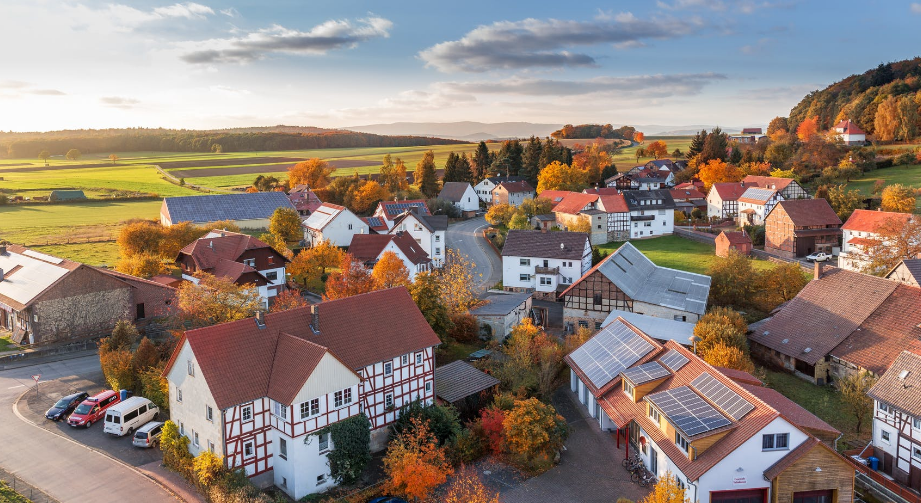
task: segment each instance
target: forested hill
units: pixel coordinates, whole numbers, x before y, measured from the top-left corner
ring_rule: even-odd
[[[416,136],[386,136],[337,130],[319,130],[323,132],[275,132],[279,128],[300,129],[296,127],[276,126],[262,132],[248,130],[198,131],[190,130],[138,129],[75,130],[40,133],[0,133],[0,154],[13,158],[34,157],[45,149],[53,155],[62,155],[71,149],[77,149],[83,154],[141,151],[182,152],[209,152],[219,150],[225,152],[291,150],[330,148],[384,147],[422,146],[440,144],[467,143],[462,141]]]
[[[791,110],[788,121],[793,129],[806,118],[818,117],[818,125],[820,129],[828,129],[840,120],[849,119],[870,134],[875,133],[877,128],[877,112],[882,108],[885,116],[880,121],[900,122],[917,124],[917,115],[921,102],[921,57],[913,59],[883,64],[860,75],[852,75],[823,89],[812,92]],[[889,117],[891,113],[896,113],[896,118]],[[897,117],[906,114],[912,117]]]
[[[635,132],[635,128],[628,126],[623,126],[615,129],[611,124],[599,125],[601,124],[591,124],[575,125],[567,124],[562,128],[551,133],[551,137],[558,139],[594,139],[598,138],[613,139],[623,139],[632,140]]]

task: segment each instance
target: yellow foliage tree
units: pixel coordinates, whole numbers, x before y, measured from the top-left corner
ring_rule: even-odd
[[[426,499],[434,488],[444,483],[453,471],[443,448],[439,447],[437,440],[430,430],[428,423],[420,418],[413,418],[411,421],[412,427],[405,430],[390,443],[383,461],[385,471],[388,476],[388,484],[395,493],[414,499]]]
[[[737,182],[742,179],[742,172],[735,166],[727,163],[719,159],[712,159],[700,168],[698,175],[699,179],[704,183],[705,192],[708,192],[714,183]]]
[[[328,269],[338,267],[346,253],[342,249],[335,246],[328,240],[324,240],[312,248],[303,251],[294,257],[288,265],[287,270],[298,284],[316,293],[322,293],[324,288],[323,278]]]
[[[300,162],[289,168],[288,173],[288,181],[289,187],[293,188],[298,185],[303,184],[307,185],[312,189],[320,189],[325,187],[330,182],[333,169],[326,161],[318,158],[312,158],[307,160]]]
[[[181,317],[195,326],[207,326],[252,317],[264,306],[255,284],[237,285],[228,279],[205,273],[198,277],[198,284],[191,282],[184,282],[178,287],[177,302]]]
[[[508,224],[508,229],[526,230],[531,228],[530,222],[528,218],[524,213],[519,210],[515,212]]]
[[[679,485],[675,476],[668,472],[665,476],[661,477],[655,485],[650,493],[641,503],[686,503],[685,492]]]
[[[524,400],[516,400],[513,408],[507,413],[503,423],[506,445],[510,453],[517,462],[532,468],[547,467],[557,450],[561,448],[568,433],[568,429],[565,420],[551,405],[543,403],[536,398],[531,398]]]
[[[537,193],[539,194],[546,190],[558,190],[580,192],[587,187],[587,176],[586,171],[555,161],[541,170],[538,179]]]
[[[133,389],[135,382],[135,371],[131,352],[127,349],[117,349],[109,351],[100,351],[100,364],[106,381],[111,388],[116,390],[123,389]]]
[[[351,201],[351,209],[357,213],[362,214],[368,214],[375,208],[380,201],[388,199],[391,197],[390,191],[379,183],[372,180],[367,180],[362,183],[352,196]]]
[[[874,132],[878,140],[883,141],[894,141],[900,126],[898,99],[894,96],[889,96],[880,103],[877,109],[874,121]]]
[[[910,187],[904,186],[900,184],[894,184],[885,187],[882,192],[882,210],[885,211],[905,213],[912,213],[916,205],[916,192]]]
[[[514,206],[506,203],[499,203],[501,204],[496,204],[490,207],[485,216],[486,220],[492,225],[499,226],[507,226],[517,210]]]
[[[199,483],[204,486],[208,486],[213,482],[223,469],[223,465],[222,458],[205,449],[195,457],[193,463],[194,472]]]
[[[790,178],[795,179],[797,178],[795,174],[793,169],[785,170],[778,168],[776,168],[770,171],[770,176],[778,178]]]
[[[586,218],[580,218],[575,222],[566,226],[570,232],[576,232],[591,233],[591,222],[589,218],[585,217]]]
[[[449,314],[456,314],[468,311],[477,301],[477,282],[483,275],[474,272],[475,264],[465,255],[453,249],[448,249],[444,265],[439,272],[438,279],[440,286],[442,303],[447,309]]]
[[[409,277],[409,273],[402,259],[395,252],[389,251],[385,251],[374,266],[371,275],[378,289],[384,289],[399,286],[408,286],[411,282]]]
[[[145,253],[145,254],[132,255],[127,257],[121,257],[116,265],[116,270],[123,273],[143,278],[147,278],[168,272],[168,268],[163,262],[159,256]]]
[[[303,231],[301,218],[297,211],[292,208],[288,208],[280,207],[275,210],[270,218],[270,222],[269,229],[271,233],[279,237],[283,241],[288,242],[303,240]]]
[[[727,345],[722,342],[717,342],[705,351],[702,356],[705,361],[711,365],[744,371],[750,373],[754,371],[754,365],[749,356],[741,349],[737,347]]]

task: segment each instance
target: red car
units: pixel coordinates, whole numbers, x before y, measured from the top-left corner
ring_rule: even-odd
[[[68,418],[68,424],[73,427],[83,426],[88,429],[95,422],[103,420],[106,410],[120,401],[120,396],[118,392],[111,390],[107,390],[85,400],[80,404]]]

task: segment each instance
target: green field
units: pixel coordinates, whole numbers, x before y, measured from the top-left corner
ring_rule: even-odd
[[[666,143],[668,151],[667,158],[672,158],[671,153],[677,148],[686,153],[690,145],[692,137],[676,136],[669,136],[667,137],[646,137],[643,144],[625,148],[620,150],[618,154],[615,154],[612,158],[619,171],[626,171],[638,164],[643,164],[653,159],[653,157],[641,157],[637,163],[636,150],[644,147],[653,141],[660,140]]]
[[[717,259],[714,246],[673,235],[649,239],[631,240],[630,242],[658,266],[671,268],[699,274],[707,274],[708,267]],[[611,253],[624,243],[620,242],[613,242],[598,246],[602,252]],[[752,264],[756,270],[770,269],[774,266],[771,262],[755,259]]]
[[[858,189],[863,194],[869,197],[873,195],[872,193],[874,186],[876,180],[883,180],[886,185],[895,184],[900,184],[917,188],[921,186],[921,165],[903,165],[866,172],[860,179],[856,179],[847,184],[848,189]],[[917,208],[921,208],[921,197],[919,199]]]

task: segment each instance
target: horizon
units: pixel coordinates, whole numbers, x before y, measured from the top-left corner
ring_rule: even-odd
[[[550,124],[651,124],[682,128],[704,124],[738,127],[766,125],[773,116],[784,116],[807,94],[882,63],[912,58],[918,39],[913,28],[921,19],[921,3],[894,2],[868,9],[857,2],[835,3],[834,8],[798,1],[742,1],[662,0],[648,5],[579,3],[538,5],[530,17],[520,6],[473,1],[460,12],[447,6],[422,4],[378,5],[359,1],[313,6],[308,10],[293,2],[209,1],[191,2],[89,1],[77,4],[59,0],[8,4],[0,23],[0,38],[10,50],[0,80],[0,131],[19,132],[120,128],[223,129],[285,125],[339,129],[403,122],[524,122]],[[875,28],[885,32],[887,37],[863,36]]]

